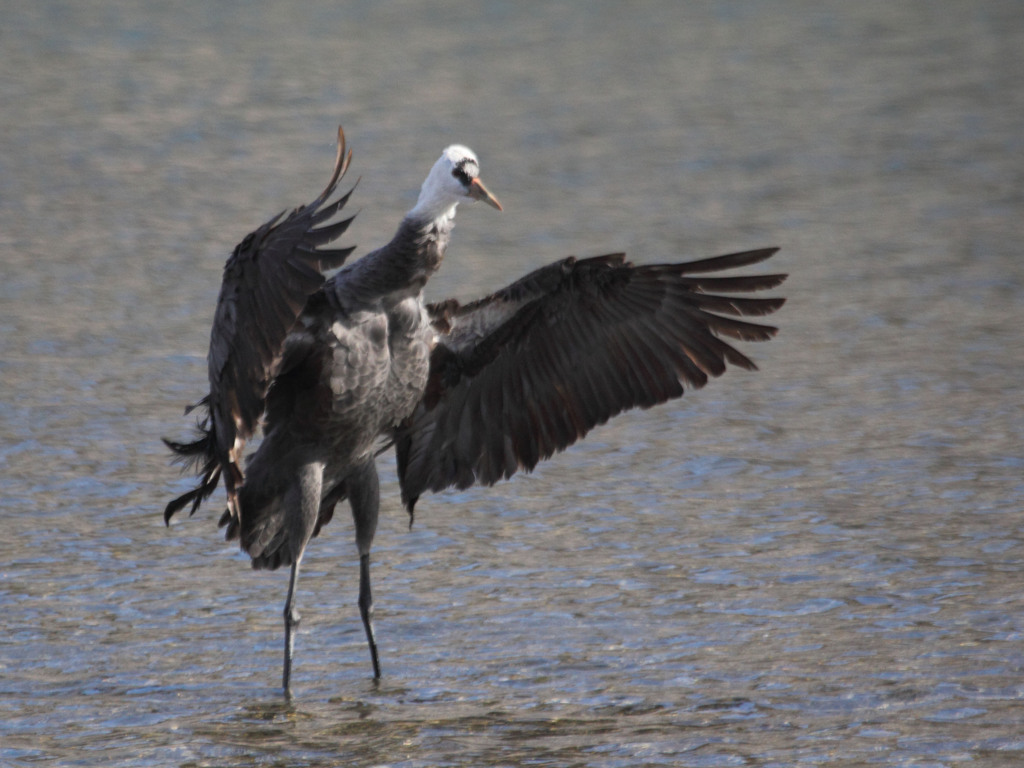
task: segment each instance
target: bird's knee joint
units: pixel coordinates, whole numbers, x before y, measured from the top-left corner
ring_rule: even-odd
[[[358,605],[362,613],[369,616],[373,614],[374,608],[372,598],[365,594],[361,594],[358,599]]]

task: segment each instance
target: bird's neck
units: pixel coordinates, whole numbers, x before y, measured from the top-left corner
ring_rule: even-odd
[[[395,268],[409,270],[410,279],[421,279],[423,283],[439,268],[444,257],[454,223],[456,204],[452,204],[444,210],[428,218],[422,217],[414,207],[403,220],[393,241],[399,246],[394,249],[392,263]]]
[[[454,205],[445,214],[426,220],[414,215],[415,209],[405,216],[392,240],[386,245],[367,255],[342,271],[334,282],[338,296],[347,305],[382,301],[386,304],[419,295],[429,278],[439,269],[447,247],[453,222]]]
[[[441,223],[454,218],[458,202],[452,200],[450,196],[438,193],[424,184],[424,188],[419,197],[416,204],[406,215],[406,219],[412,219],[423,222]]]
[[[451,175],[450,168],[442,157],[435,163],[421,186],[416,203],[406,217],[425,222],[438,222],[443,219],[451,219],[454,215],[458,202],[462,199],[456,192],[454,186],[454,180]]]

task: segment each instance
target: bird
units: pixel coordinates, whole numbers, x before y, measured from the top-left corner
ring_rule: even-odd
[[[370,555],[381,503],[376,457],[394,448],[402,502],[411,520],[422,493],[492,484],[531,469],[622,411],[665,403],[725,372],[727,365],[756,371],[755,363],[726,340],[766,341],[778,328],[738,318],[773,314],[786,299],[745,295],[779,286],[786,274],[718,274],[768,260],[778,248],[762,248],[685,262],[633,265],[622,253],[560,258],[480,300],[425,302],[423,288],[443,262],[458,204],[480,201],[501,212],[502,206],[481,180],[479,157],[463,144],[446,147],[429,172],[413,205],[389,242],[348,264],[355,247],[335,247],[356,216],[337,220],[356,187],[336,196],[353,157],[339,126],[334,170],[324,191],[309,204],[278,214],[241,240],[226,263],[211,330],[208,357],[209,393],[185,412],[198,411],[193,440],[164,440],[175,458],[198,475],[197,486],[166,504],[164,521],[191,504],[190,516],[223,484],[227,504],[219,523],[228,541],[237,540],[256,570],[290,567],[284,618],[283,692],[290,699],[300,565],[309,542],[331,519],[338,502],[349,500],[359,558],[358,606],[369,649],[374,679],[381,679],[381,667],[373,626]],[[260,431],[263,439],[247,455],[246,446]]]

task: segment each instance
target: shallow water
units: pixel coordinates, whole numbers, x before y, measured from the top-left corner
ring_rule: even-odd
[[[0,515],[0,764],[108,766],[440,766],[1018,765],[1024,755],[1024,520],[1024,414],[1021,409],[1024,200],[1024,18],[1015,2],[807,3],[781,0],[753,4],[479,3],[224,4],[185,7],[157,3],[19,4],[4,11],[0,136]],[[385,516],[375,544],[376,621],[385,678],[374,684],[356,607],[357,561],[343,514],[310,547],[302,580],[294,702],[278,693],[284,573],[255,573],[216,529],[217,507],[164,529],[162,504],[189,485],[169,465],[160,437],[188,432],[180,408],[203,393],[208,328],[222,263],[236,241],[275,212],[313,197],[328,177],[338,122],[355,150],[359,218],[346,239],[370,248],[390,235],[440,148],[456,140],[473,146],[506,212],[464,206],[445,267],[429,287],[432,296],[474,297],[558,256],[625,249],[639,262],[781,245],[774,267],[790,272],[777,340],[747,348],[762,370],[732,373],[671,405],[618,418],[536,472],[500,486],[423,498],[411,532],[399,504],[391,458],[383,460]]]

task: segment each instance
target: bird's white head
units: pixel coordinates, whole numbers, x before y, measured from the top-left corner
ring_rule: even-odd
[[[432,168],[422,186],[418,200],[410,215],[429,220],[452,215],[457,204],[464,201],[481,200],[501,211],[501,206],[497,199],[488,191],[479,178],[479,161],[472,150],[462,145],[453,145],[446,148]]]

